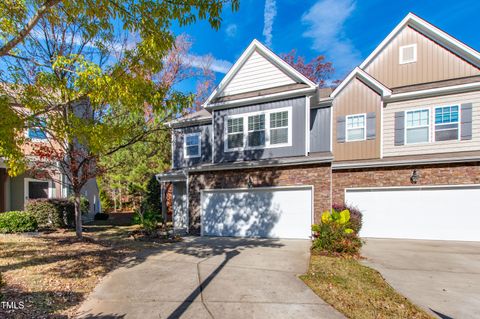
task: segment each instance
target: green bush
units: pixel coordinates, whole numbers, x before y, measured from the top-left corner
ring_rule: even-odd
[[[37,199],[26,202],[25,211],[31,213],[35,217],[40,228],[71,228],[75,226],[75,210],[74,203],[71,201],[63,199]]]
[[[99,194],[101,206],[103,211],[108,212],[112,210],[113,206],[113,201],[112,199],[106,191],[103,188],[101,189]]]
[[[358,254],[362,244],[362,242],[357,233],[351,227],[350,214],[349,210],[344,210],[339,212],[333,209],[332,212],[327,211],[322,214],[321,223],[312,226],[312,230],[314,234],[314,240],[312,246],[312,251],[329,254],[348,254],[353,255]]]
[[[81,214],[84,215],[88,214],[90,211],[90,205],[89,201],[86,197],[82,196],[80,198],[80,206]],[[70,201],[73,205],[76,197],[72,196],[68,199],[69,203]]]
[[[163,223],[163,219],[161,215],[154,211],[148,210],[147,210],[142,213],[142,211],[141,210],[137,210],[135,214],[133,215],[132,219],[132,223],[141,225],[142,228],[145,233],[150,236],[155,234],[158,228],[159,223]]]
[[[11,212],[0,213],[0,233],[6,233],[29,232],[36,231],[38,227],[37,221],[33,215],[29,213],[20,211],[9,211]]]

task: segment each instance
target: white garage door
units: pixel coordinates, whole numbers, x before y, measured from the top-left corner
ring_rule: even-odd
[[[346,190],[346,202],[358,207],[363,213],[363,225],[360,235],[364,237],[420,239],[453,240],[470,241],[480,241],[480,186],[453,186],[449,187],[411,187],[387,189],[352,189]]]
[[[275,187],[271,188],[237,189],[208,190],[202,191],[202,235],[213,236],[264,237],[273,238],[309,238],[311,233],[312,211],[312,187]]]

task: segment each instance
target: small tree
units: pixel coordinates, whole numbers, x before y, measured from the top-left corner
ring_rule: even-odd
[[[326,85],[326,80],[330,77],[334,70],[331,62],[325,62],[325,56],[319,55],[307,63],[305,57],[297,55],[295,48],[288,53],[279,55],[284,60],[302,74],[315,83],[322,87]]]
[[[147,209],[151,210],[155,213],[157,214],[161,214],[162,210],[161,192],[161,188],[155,176],[152,176],[149,180],[147,186],[147,190],[145,198],[145,204],[147,207]]]

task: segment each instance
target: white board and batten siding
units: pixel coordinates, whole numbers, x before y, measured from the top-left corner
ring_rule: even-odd
[[[383,157],[393,156],[415,155],[458,152],[480,150],[480,92],[465,93],[436,97],[390,103],[384,108],[383,119]],[[460,105],[464,103],[472,103],[472,140],[455,140],[434,142],[434,138],[435,129],[434,122],[434,108],[438,106]],[[408,111],[416,109],[423,109],[426,108],[430,109],[430,143],[407,144],[399,146],[394,144],[395,130],[395,112]]]
[[[345,194],[345,199],[347,203],[357,207],[363,212],[363,224],[359,236],[374,238],[387,238],[433,240],[476,241],[480,241],[480,194],[480,185],[450,185],[443,186],[403,187],[360,189],[346,189]]]
[[[201,214],[202,236],[254,237],[269,238],[304,239],[309,239],[311,235],[311,228],[313,217],[313,186],[294,186],[290,187],[262,187],[247,189],[223,189],[203,190],[201,194]]]
[[[227,96],[254,91],[277,87],[296,83],[292,78],[282,71],[265,57],[256,51],[253,52],[240,69],[222,91],[221,96]]]

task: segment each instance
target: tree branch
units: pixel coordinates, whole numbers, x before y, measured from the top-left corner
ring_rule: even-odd
[[[54,6],[58,4],[62,0],[47,0],[38,10],[33,16],[30,20],[18,34],[4,45],[5,46],[0,47],[0,56],[4,56],[10,53],[13,48],[25,39],[25,38],[30,32],[37,24],[42,17]]]

